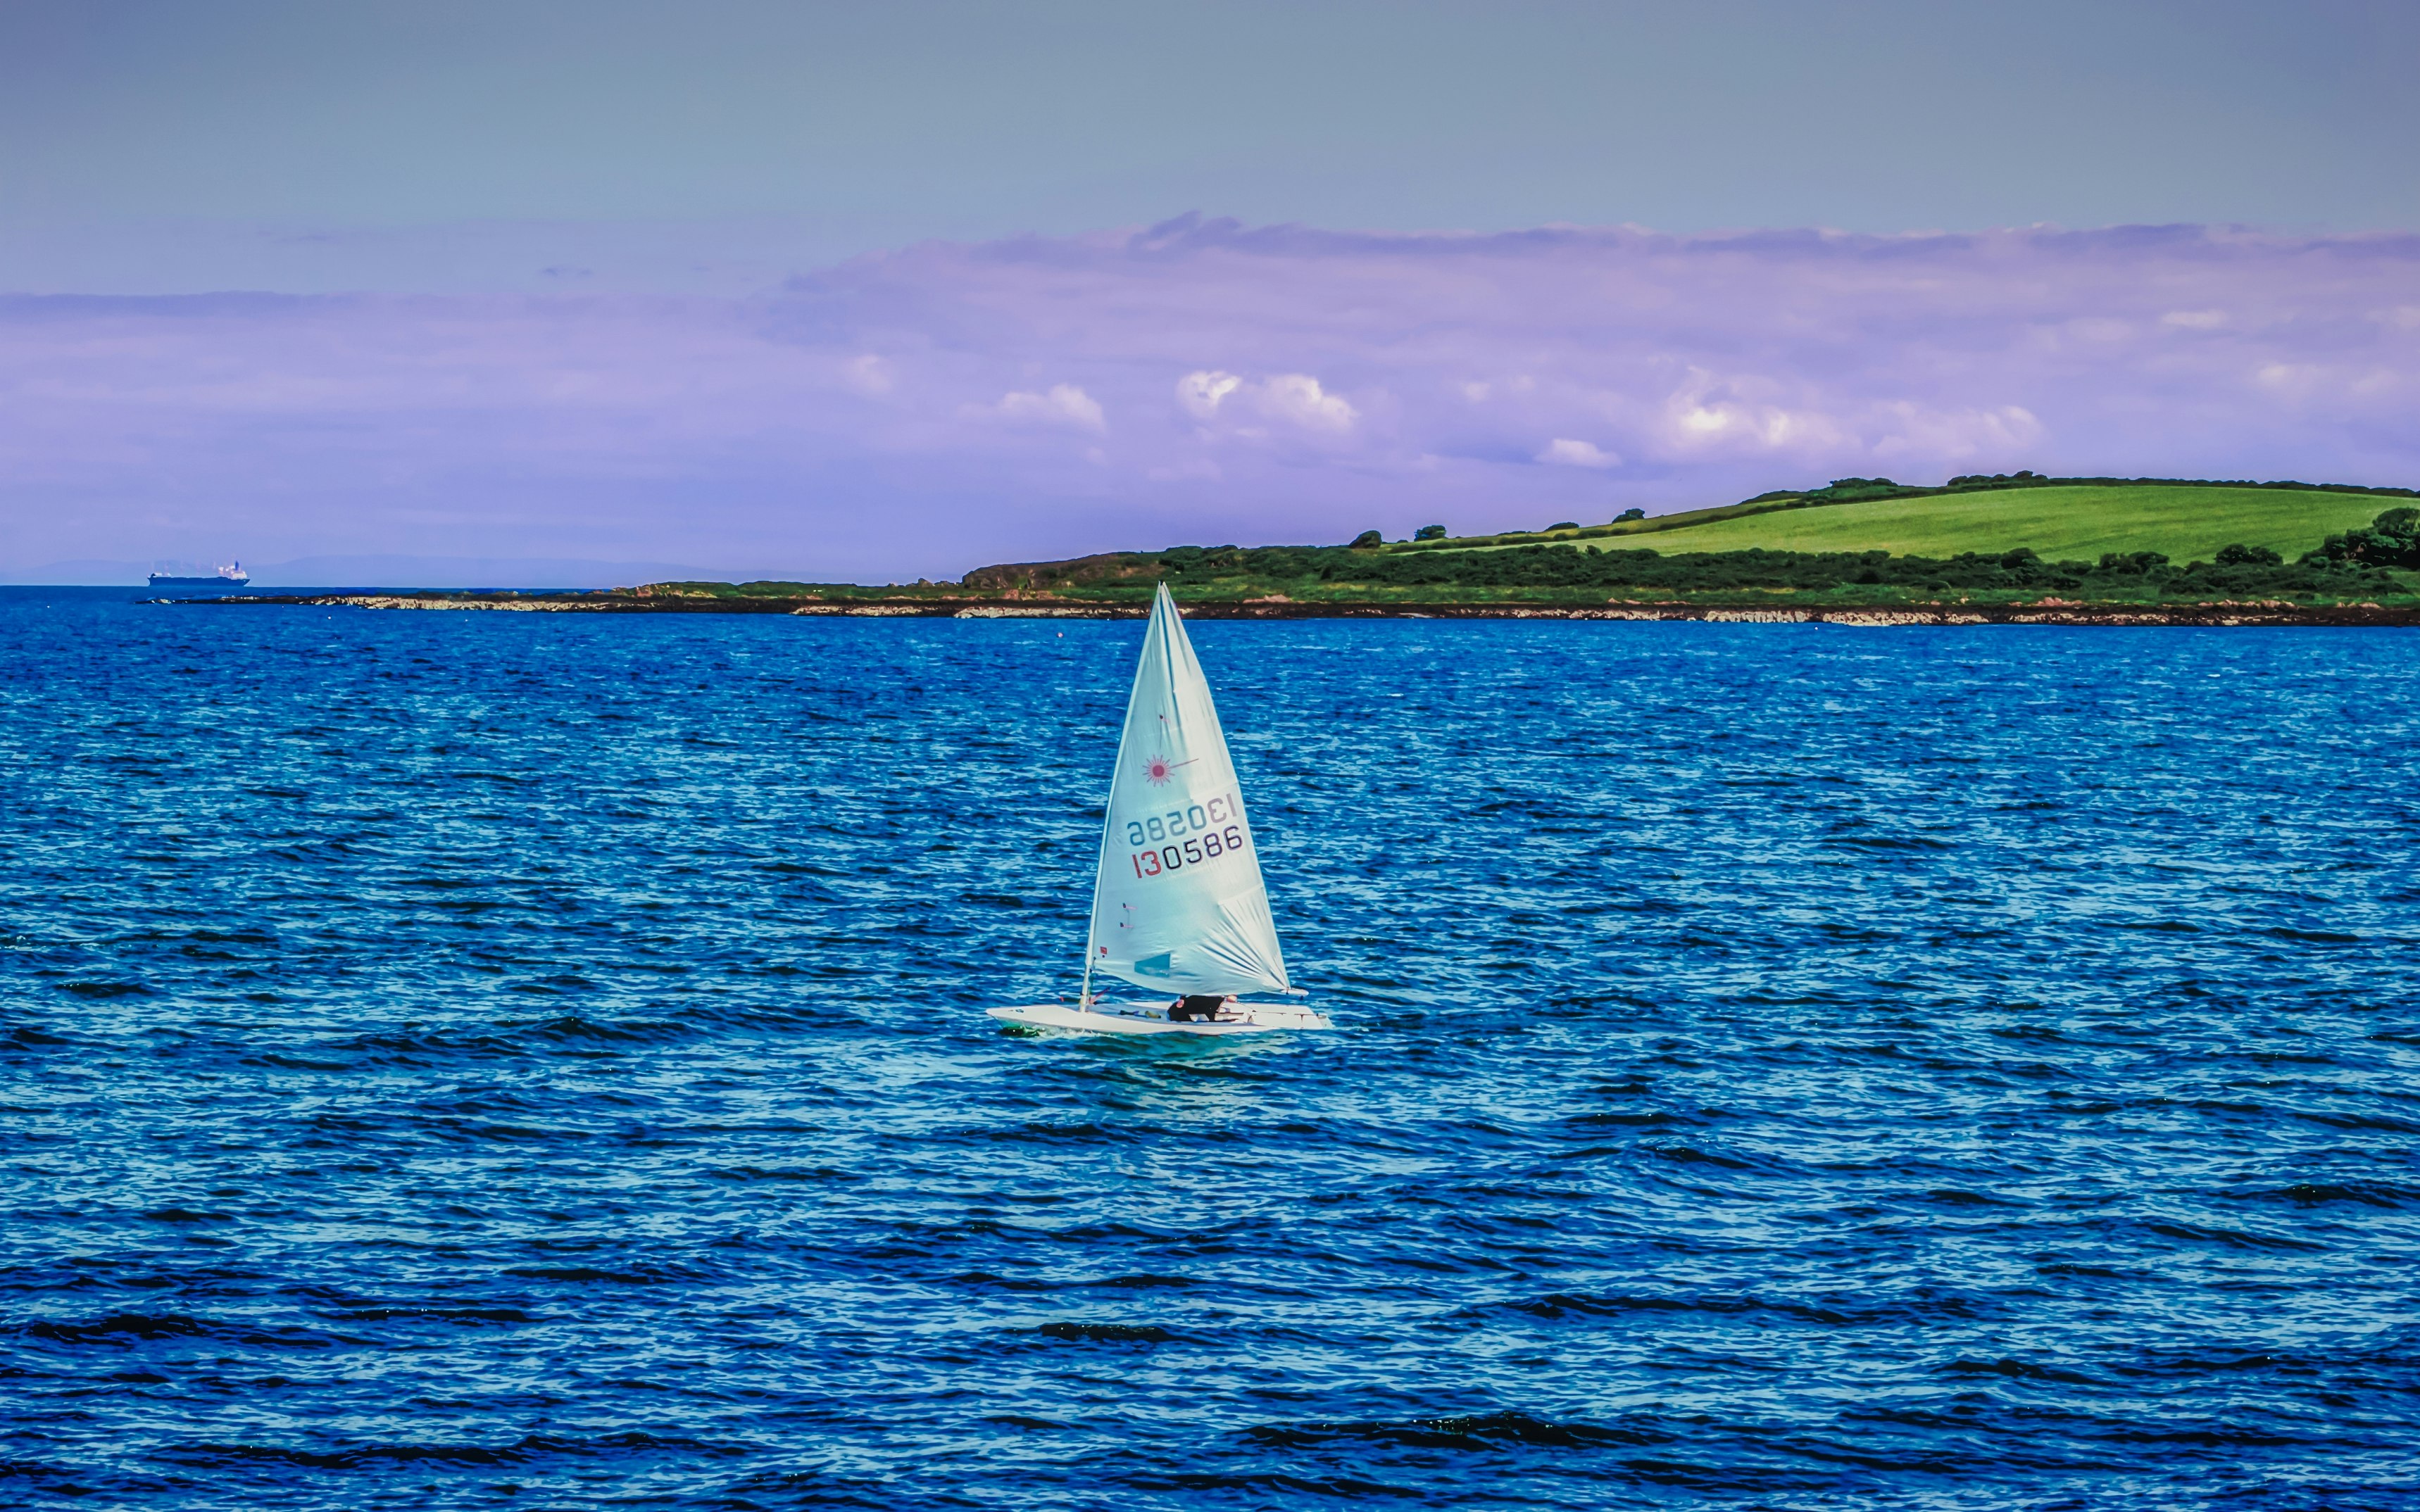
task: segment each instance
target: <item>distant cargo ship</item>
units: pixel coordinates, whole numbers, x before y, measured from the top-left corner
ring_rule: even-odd
[[[153,588],[236,588],[247,586],[250,579],[239,563],[217,568],[211,576],[165,574],[154,571],[148,577],[148,585]]]

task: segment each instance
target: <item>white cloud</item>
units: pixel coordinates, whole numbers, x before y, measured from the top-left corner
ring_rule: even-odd
[[[1666,402],[1664,434],[1668,446],[1683,453],[1732,454],[1788,450],[1800,453],[1836,451],[1850,440],[1832,417],[1819,410],[1788,409],[1745,398],[1742,389],[1770,391],[1775,385],[1764,379],[1718,380],[1707,371],[1692,368],[1688,382]]]
[[[1224,371],[1203,370],[1187,375],[1179,380],[1176,391],[1180,404],[1198,420],[1214,419],[1223,399],[1242,386],[1242,379]]]
[[[1175,391],[1180,405],[1197,420],[1207,422],[1218,418],[1231,398],[1261,418],[1282,422],[1307,430],[1339,433],[1349,431],[1359,418],[1358,411],[1341,395],[1326,391],[1316,378],[1301,374],[1282,374],[1251,383],[1233,374],[1216,370],[1200,370],[1180,378]]]
[[[1567,439],[1556,439],[1537,455],[1536,460],[1544,464],[1603,470],[1619,466],[1621,459],[1618,455],[1604,450],[1590,441]]]
[[[2227,323],[2227,316],[2223,310],[2173,310],[2161,316],[2163,325],[2190,330],[2215,330]]]
[[[1064,383],[1055,385],[1046,393],[1012,392],[1004,395],[996,408],[1001,415],[1014,420],[1071,426],[1101,433],[1107,429],[1102,407],[1080,388]]]
[[[1462,393],[1468,401],[1475,404],[1486,402],[1492,392],[1492,385],[1484,381],[1471,381],[1461,384]]]
[[[1358,418],[1357,410],[1340,395],[1325,392],[1317,379],[1308,375],[1290,374],[1271,378],[1260,386],[1261,408],[1267,413],[1309,429],[1340,432],[1349,430]]]
[[[1689,404],[1680,408],[1676,416],[1677,439],[1686,444],[1708,444],[1721,442],[1768,449],[1780,447],[1814,429],[1806,419],[1776,407],[1719,402]]]

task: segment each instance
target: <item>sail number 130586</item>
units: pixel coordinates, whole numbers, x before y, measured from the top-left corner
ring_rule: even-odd
[[[1127,843],[1136,848],[1129,858],[1138,877],[1153,876],[1242,851],[1246,842],[1239,825],[1240,816],[1232,796],[1223,796],[1127,822]]]

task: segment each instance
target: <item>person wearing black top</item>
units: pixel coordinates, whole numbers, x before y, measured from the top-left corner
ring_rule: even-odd
[[[1171,1006],[1168,1011],[1169,1019],[1178,1022],[1211,1021],[1226,1004],[1233,1000],[1231,996],[1212,995],[1188,995]]]

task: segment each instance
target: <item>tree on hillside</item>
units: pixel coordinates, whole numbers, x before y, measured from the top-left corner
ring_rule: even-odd
[[[2377,516],[2370,527],[2329,536],[2320,548],[2305,556],[2304,561],[2387,567],[2420,567],[2420,510],[2406,506],[2390,509]]]

